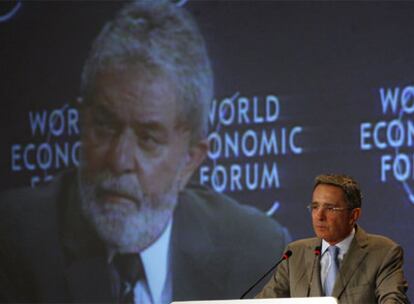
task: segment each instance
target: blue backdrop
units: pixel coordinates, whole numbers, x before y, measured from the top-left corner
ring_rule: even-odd
[[[206,39],[215,75],[215,97],[210,117],[211,128],[209,157],[196,174],[195,179],[237,199],[242,203],[256,206],[288,227],[294,239],[313,235],[310,219],[305,207],[309,203],[314,175],[327,172],[344,172],[360,181],[364,196],[361,224],[367,231],[389,236],[405,248],[405,271],[410,285],[414,285],[414,226],[412,222],[414,211],[414,75],[413,4],[408,2],[293,2],[251,1],[180,1],[194,14]],[[1,68],[0,97],[2,108],[0,112],[1,152],[1,190],[20,186],[35,185],[51,179],[58,171],[77,166],[79,145],[78,103],[80,71],[92,41],[102,26],[121,5],[117,2],[9,2],[0,4],[0,58]],[[413,288],[408,295],[413,298]]]

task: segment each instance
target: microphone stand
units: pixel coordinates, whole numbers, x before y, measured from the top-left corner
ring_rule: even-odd
[[[247,290],[244,292],[240,298],[241,299],[242,299],[255,287],[272,271],[284,260],[286,260],[292,255],[292,251],[291,250],[287,250],[283,255],[281,259],[273,266],[261,277]]]
[[[317,246],[316,248],[315,246],[314,252],[315,256],[312,268],[311,275],[309,283],[306,297],[308,297],[310,296],[310,292],[313,279],[314,270],[316,265],[316,260],[317,262],[318,258],[321,254],[321,246]]]

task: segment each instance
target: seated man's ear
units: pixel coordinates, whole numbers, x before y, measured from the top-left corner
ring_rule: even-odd
[[[184,167],[181,173],[179,188],[180,191],[183,190],[193,174],[196,170],[201,164],[205,158],[207,154],[209,148],[207,139],[203,139],[194,144],[189,146],[186,157]]]

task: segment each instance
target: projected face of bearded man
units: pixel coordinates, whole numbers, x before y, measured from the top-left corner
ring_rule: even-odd
[[[171,218],[176,205],[179,190],[183,188],[192,174],[204,157],[207,147],[205,142],[201,141],[196,144],[190,144],[190,131],[179,122],[177,93],[174,81],[162,72],[153,72],[137,67],[130,67],[124,70],[108,69],[98,74],[89,100],[83,112],[82,159],[80,180],[84,214],[91,220],[100,236],[108,245],[122,252],[135,252],[143,250],[153,243],[162,233]]]

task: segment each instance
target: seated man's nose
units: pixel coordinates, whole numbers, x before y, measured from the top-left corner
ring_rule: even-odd
[[[134,143],[131,139],[126,136],[121,136],[116,143],[113,143],[114,146],[110,150],[108,159],[111,169],[116,173],[122,173],[134,171],[137,167],[137,160],[135,150],[136,148]]]

